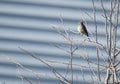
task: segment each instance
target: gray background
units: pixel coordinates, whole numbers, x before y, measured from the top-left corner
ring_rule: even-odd
[[[5,81],[5,84],[30,84],[27,80],[22,80],[22,76],[27,78],[32,81],[33,84],[60,84],[60,81],[58,80],[47,66],[39,61],[33,58],[29,55],[23,52],[19,47],[29,51],[29,52],[34,53],[39,57],[40,57],[46,60],[52,61],[54,62],[50,62],[46,61],[48,63],[52,66],[61,74],[65,77],[66,72],[68,66],[62,63],[69,63],[70,59],[69,54],[64,51],[65,50],[69,50],[69,42],[67,41],[55,31],[52,27],[53,25],[57,27],[61,30],[66,30],[71,29],[69,30],[77,32],[77,26],[80,19],[83,19],[88,30],[91,39],[95,39],[95,29],[93,20],[86,14],[87,12],[90,16],[94,16],[93,15],[92,3],[91,0],[0,0],[0,84],[3,84]],[[96,78],[97,69],[92,67],[96,67],[97,66],[93,64],[97,62],[97,61],[95,44],[90,43],[86,41],[85,43],[83,39],[87,39],[87,37],[80,35],[76,33],[70,32],[70,36],[73,40],[74,41],[76,46],[79,46],[78,50],[76,51],[74,56],[73,57],[73,64],[78,64],[79,66],[75,66],[73,67],[74,77],[75,82],[79,84],[80,83],[90,84],[94,82],[95,83],[97,79]],[[104,19],[102,16],[102,11],[101,7],[100,0],[95,0],[96,12],[97,21],[98,29],[98,41],[104,45],[105,43],[105,34]],[[106,60],[107,56],[103,50],[103,53],[101,48],[100,57],[100,63],[102,64],[106,64]],[[107,10],[109,7],[109,0],[103,0],[106,8]],[[102,76],[102,80],[104,80],[106,70],[103,69],[101,74]],[[83,59],[87,58],[94,63],[89,65],[86,60]],[[65,27],[63,27],[62,22],[61,24],[60,17],[62,16],[64,23]],[[118,33],[117,45],[120,46],[119,40],[120,34]],[[62,49],[56,48],[55,45],[59,45],[63,48]],[[90,67],[88,66],[90,66],[92,70],[91,72],[89,68],[81,67],[82,66]],[[24,66],[24,68],[22,68],[16,64],[18,64],[18,63]],[[70,78],[71,74],[69,72],[66,78]],[[93,75],[93,71],[94,69],[94,73]],[[118,31],[119,33],[119,28]],[[92,79],[93,76],[93,81]]]

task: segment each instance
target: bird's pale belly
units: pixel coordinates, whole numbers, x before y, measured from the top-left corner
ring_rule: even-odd
[[[78,32],[82,34],[84,34],[84,31],[81,25],[79,25],[78,28]]]

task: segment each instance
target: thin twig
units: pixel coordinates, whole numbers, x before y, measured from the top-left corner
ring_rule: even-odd
[[[70,64],[71,76],[71,84],[73,84],[73,44],[71,40],[70,47]]]
[[[28,51],[24,49],[19,47],[20,49],[29,55],[36,59],[40,61],[49,67],[49,68],[57,78],[61,81],[67,83],[65,84],[70,84],[70,82],[59,73],[50,65],[47,63],[42,59],[38,57],[32,53],[31,53]]]
[[[94,23],[96,35],[96,43],[98,43],[98,33],[96,20],[96,8],[94,2],[94,0],[92,0],[93,9],[94,19]],[[100,62],[99,55],[98,46],[96,46],[96,52],[98,65],[98,71],[97,69],[98,73],[98,77],[100,82],[101,82],[101,78],[100,73],[101,75],[100,70],[100,64],[99,60]]]

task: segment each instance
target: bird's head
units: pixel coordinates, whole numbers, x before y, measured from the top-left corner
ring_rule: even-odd
[[[80,20],[79,24],[83,24],[83,20]]]
[[[79,24],[83,24],[84,22],[82,18],[81,18],[79,22]]]

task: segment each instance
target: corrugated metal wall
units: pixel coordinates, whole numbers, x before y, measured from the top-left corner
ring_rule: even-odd
[[[69,49],[69,43],[52,28],[52,25],[55,25],[61,28],[63,28],[63,26],[60,20],[61,15],[62,16],[66,30],[68,28],[73,31],[77,32],[77,25],[80,19],[84,19],[86,21],[86,25],[90,34],[91,34],[91,38],[95,38],[92,35],[92,33],[93,35],[95,30],[93,21],[86,13],[86,11],[89,15],[93,16],[93,13],[92,4],[91,0],[0,0],[0,84],[30,84],[30,80],[33,84],[60,84],[60,82],[55,76],[49,68],[43,63],[35,59],[26,53],[23,52],[19,47],[29,51],[29,52],[34,53],[39,57],[40,57],[48,61],[45,61],[50,65],[55,68],[55,70],[64,76],[64,77],[68,78],[72,77],[68,69],[68,65],[64,64],[65,63],[69,63],[70,59],[70,58],[69,54],[64,51],[70,50]],[[88,62],[84,60],[85,57],[89,58],[89,60],[96,63],[96,53],[94,53],[96,49],[95,45],[85,42],[83,42],[86,37],[71,32],[70,35],[76,43],[74,44],[80,46],[73,57],[73,64],[78,64],[79,66],[74,66],[73,69],[74,76],[75,82],[79,84],[81,83],[89,84],[93,83],[93,80],[95,83],[96,75],[93,75],[97,73],[96,68],[93,69],[94,64],[90,65],[92,70],[92,71],[89,69],[81,66],[89,66]],[[102,43],[105,35],[104,32],[105,32],[103,22],[102,11],[100,7],[100,2],[99,0],[95,0],[97,19],[98,28],[99,32],[99,41]],[[105,6],[108,7],[109,5],[109,0],[104,0]],[[103,63],[105,58],[105,56],[102,56],[100,62]],[[55,45],[60,45],[64,50],[55,47]],[[101,78],[104,78],[105,70],[103,70],[103,77]],[[68,74],[66,74],[66,70],[68,70]],[[94,69],[95,73],[91,72],[93,71]],[[47,62],[49,61],[53,61],[51,62]],[[101,55],[103,54],[102,52]]]

